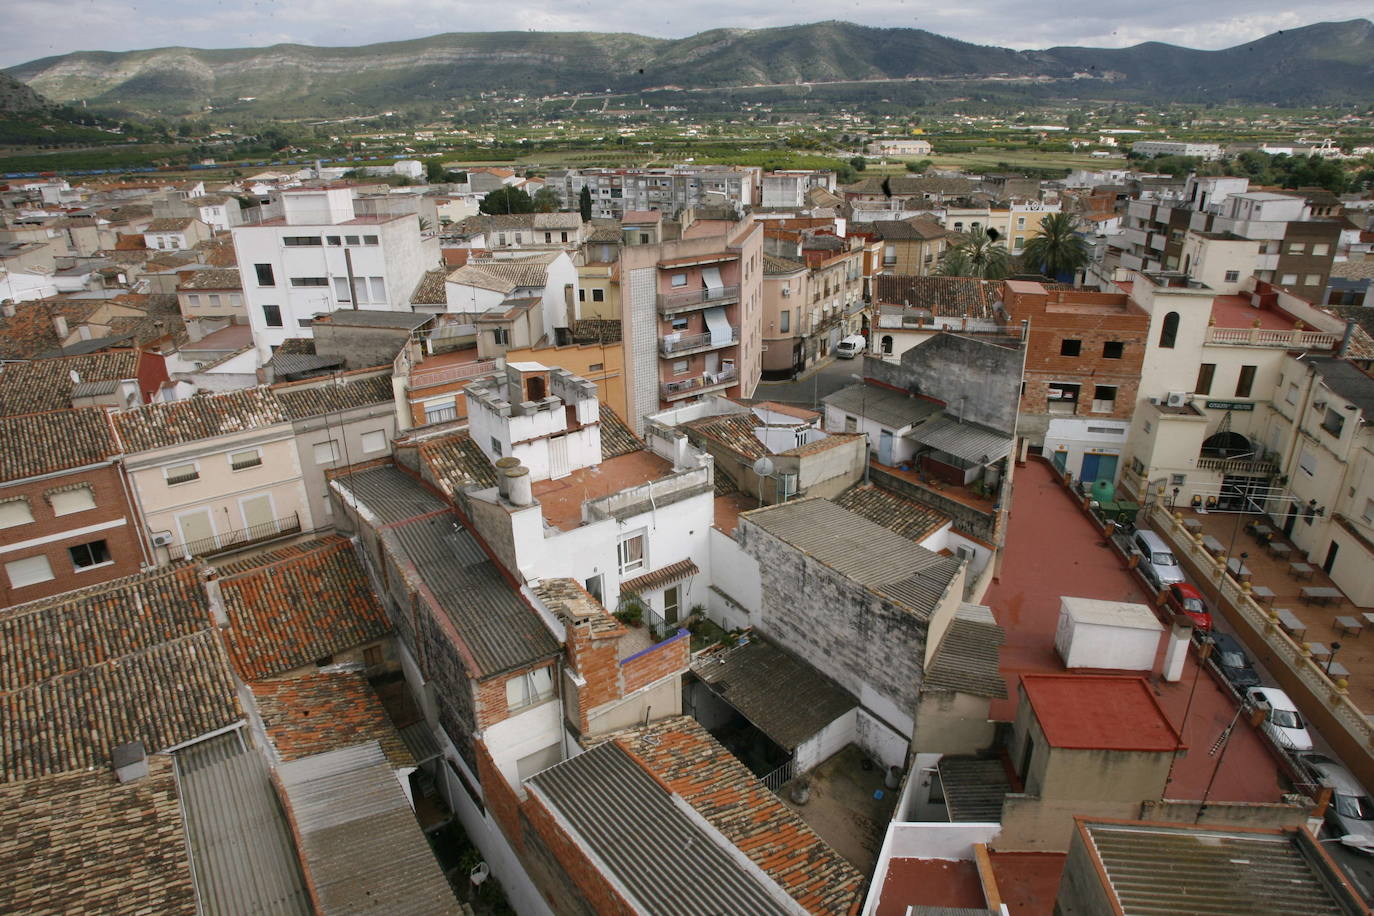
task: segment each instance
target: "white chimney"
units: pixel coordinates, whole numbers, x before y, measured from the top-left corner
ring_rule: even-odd
[[[4,317],[11,318],[15,316],[16,312],[16,307],[14,301],[6,298],[0,305],[0,312],[2,312]]]
[[[532,483],[529,476],[529,468],[522,466],[505,469],[504,474],[507,479],[508,495],[507,497],[511,504],[518,507],[525,507],[533,504]]]
[[[1192,621],[1185,618],[1174,622],[1166,636],[1167,642],[1161,675],[1164,680],[1170,682],[1178,682],[1182,677],[1192,630]]]
[[[117,746],[113,749],[111,761],[117,777],[121,783],[127,783],[146,777],[149,772],[147,757],[143,742],[136,741]]]
[[[56,333],[60,341],[65,341],[69,333],[67,321],[64,315],[53,315],[53,322]]]
[[[512,456],[505,456],[495,461],[496,474],[499,493],[502,498],[509,498],[510,489],[507,474],[509,470],[520,466],[520,460]]]

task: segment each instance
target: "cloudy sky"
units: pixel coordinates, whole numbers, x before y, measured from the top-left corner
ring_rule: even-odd
[[[852,0],[823,3],[816,0],[692,0],[608,3],[603,0],[511,0],[498,4],[459,0],[215,0],[10,0],[0,32],[0,67],[78,50],[127,50],[176,45],[209,48],[261,46],[284,42],[341,46],[414,38],[451,31],[525,30],[560,31],[609,29],[663,37],[680,37],[716,27],[760,28],[840,18],[867,25],[917,27],[968,41],[1024,49],[1057,45],[1124,46],[1152,39],[1210,50],[1242,43],[1275,31],[1320,21],[1369,17],[1370,0],[1333,0],[1294,9],[1291,0],[1215,0],[1207,4],[1169,0],[1145,4],[1132,0],[1072,0],[1035,4],[1020,0],[966,0],[958,4],[933,4],[911,0]]]

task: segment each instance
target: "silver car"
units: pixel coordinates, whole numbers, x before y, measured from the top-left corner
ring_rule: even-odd
[[[1374,801],[1349,770],[1338,762],[1322,754],[1309,753],[1301,755],[1301,760],[1313,774],[1318,785],[1332,788],[1332,797],[1326,812],[1327,822],[1343,844],[1367,854],[1374,854]]]

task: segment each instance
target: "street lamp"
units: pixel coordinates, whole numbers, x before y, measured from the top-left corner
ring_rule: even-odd
[[[1341,642],[1333,641],[1330,647],[1331,650],[1326,662],[1325,671],[1329,679],[1332,666],[1336,655],[1341,647]]]

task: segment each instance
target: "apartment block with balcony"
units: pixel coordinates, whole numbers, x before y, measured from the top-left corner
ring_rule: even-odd
[[[737,213],[757,203],[762,170],[755,167],[715,165],[679,165],[669,168],[592,169],[553,170],[548,174],[546,186],[556,191],[564,208],[576,210],[584,186],[591,194],[594,217],[620,218],[633,211],[657,210],[675,219],[686,211],[709,207],[725,207]]]

